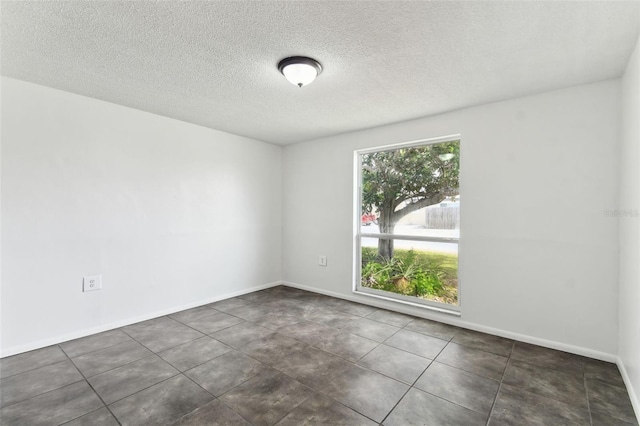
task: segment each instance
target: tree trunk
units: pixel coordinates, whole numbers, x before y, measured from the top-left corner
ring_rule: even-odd
[[[393,234],[393,229],[395,224],[392,221],[393,213],[382,210],[380,213],[380,216],[378,222],[380,233],[389,234]],[[391,259],[394,254],[394,241],[391,239],[384,239],[380,238],[378,242],[378,256],[383,259]]]
[[[378,244],[378,257],[385,259],[392,259],[394,252],[394,241],[390,239],[379,239]]]

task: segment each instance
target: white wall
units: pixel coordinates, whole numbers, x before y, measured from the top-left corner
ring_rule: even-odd
[[[3,356],[239,293],[281,279],[319,291],[387,307],[395,306],[352,294],[353,150],[456,133],[462,133],[462,208],[461,241],[462,325],[607,359],[617,353],[617,220],[604,214],[617,207],[618,119],[621,111],[618,79],[497,103],[286,147],[281,164],[282,148],[112,104],[3,77],[2,82],[2,233],[1,350]],[[637,384],[637,344],[638,316],[632,300],[638,300],[637,239],[630,242],[620,269],[633,268],[627,298],[621,297],[620,352]],[[82,294],[81,277],[90,274],[103,274],[105,290]],[[630,124],[637,115],[637,97],[625,96],[637,81],[628,70],[624,81],[625,99],[636,107],[623,109]],[[638,149],[637,128],[626,125],[625,149]],[[454,323],[451,316],[402,307],[403,311]],[[637,195],[637,162],[622,173],[635,174],[628,192]],[[316,266],[318,254],[328,255],[328,267]],[[637,50],[629,69],[637,67]],[[498,218],[493,211],[507,212]]]
[[[2,355],[7,355],[221,298],[281,279],[281,151],[280,147],[49,88],[2,77],[2,302]],[[82,276],[102,273],[104,290],[90,293],[81,293]]]
[[[402,307],[403,311],[605,359],[613,360],[617,351],[617,219],[605,216],[605,211],[617,206],[617,182],[619,98],[619,79],[466,109],[431,117],[289,146],[284,149],[283,275],[286,282],[365,302],[372,301],[364,296],[352,295],[353,199],[353,150],[363,148],[462,133],[460,278],[462,291],[462,318]],[[328,255],[328,267],[317,266],[318,254]]]
[[[631,211],[633,215],[620,217],[619,222],[620,259],[619,318],[619,356],[626,378],[627,386],[637,414],[640,418],[640,249],[640,217],[634,215],[640,208],[640,38],[622,80],[622,122],[621,131],[619,207],[623,211]]]

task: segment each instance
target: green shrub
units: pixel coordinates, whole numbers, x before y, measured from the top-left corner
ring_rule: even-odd
[[[451,287],[446,287],[445,281],[452,278],[457,281],[457,270],[442,262],[446,257],[441,256],[437,257],[424,253],[417,253],[412,250],[397,250],[394,258],[380,260],[377,255],[377,251],[373,248],[363,248],[362,253],[363,266],[362,271],[362,285],[371,288],[424,298],[438,298],[446,296],[451,291]]]
[[[361,252],[362,254],[361,256],[363,265],[364,265],[370,262],[376,261],[378,257],[377,250],[376,248],[370,247],[363,247]]]
[[[393,279],[396,280],[401,279],[405,280],[410,281],[414,278],[416,273],[421,270],[416,263],[412,256],[407,256],[404,260],[397,257],[393,257],[393,264],[391,265],[393,270]]]
[[[412,281],[414,288],[415,296],[426,296],[431,295],[438,296],[442,293],[443,287],[439,274],[437,272],[429,271],[423,271],[421,268],[416,274],[414,279]]]
[[[368,287],[383,289],[388,286],[391,280],[391,274],[392,268],[390,264],[371,261],[364,266],[362,272],[362,284]]]

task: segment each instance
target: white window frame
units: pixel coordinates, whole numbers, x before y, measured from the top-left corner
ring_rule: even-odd
[[[384,291],[361,286],[362,255],[361,238],[385,238],[390,239],[450,243],[458,244],[458,273],[461,263],[459,238],[426,237],[397,234],[363,233],[361,224],[362,210],[362,155],[377,152],[395,150],[404,148],[436,144],[458,140],[462,143],[460,134],[445,136],[387,145],[357,150],[354,151],[354,231],[353,282],[352,292],[357,294],[402,304],[450,314],[460,316],[462,303],[460,274],[458,274],[458,305],[452,305]]]

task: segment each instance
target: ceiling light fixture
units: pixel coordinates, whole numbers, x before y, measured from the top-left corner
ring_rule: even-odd
[[[279,71],[286,77],[288,81],[297,86],[302,87],[309,84],[314,81],[317,76],[321,73],[322,67],[319,62],[311,58],[299,56],[289,57],[281,60],[278,65]]]

